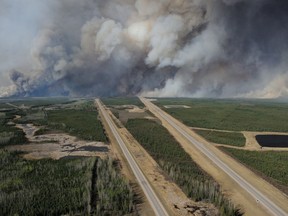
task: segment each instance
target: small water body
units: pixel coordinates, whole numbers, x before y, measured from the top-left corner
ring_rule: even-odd
[[[97,152],[107,152],[110,150],[106,147],[90,146],[84,146],[79,148],[78,147],[77,151],[82,151]]]
[[[288,148],[288,135],[258,135],[257,134],[256,139],[260,146],[265,147],[283,148]]]

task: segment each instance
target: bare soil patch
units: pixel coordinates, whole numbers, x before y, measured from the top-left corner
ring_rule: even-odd
[[[249,150],[266,151],[272,150],[275,151],[288,151],[288,146],[286,147],[278,148],[280,147],[269,147],[261,146],[256,139],[256,136],[263,135],[261,136],[266,135],[283,136],[288,136],[288,133],[270,132],[252,132],[244,131],[242,132],[246,139],[246,144],[244,148],[243,149]]]
[[[144,118],[155,119],[154,117],[148,114],[146,109],[142,109],[137,106],[133,105],[122,105],[120,106],[112,106],[114,107],[110,109],[114,114],[117,113],[118,113],[119,120],[124,124],[130,119],[140,118]]]
[[[175,108],[183,108],[188,109],[192,107],[185,105],[164,105],[164,107],[168,109]]]
[[[8,146],[6,149],[10,151],[20,151],[24,152],[23,157],[27,159],[38,159],[51,158],[57,160],[63,157],[72,156],[81,156],[90,157],[94,156],[103,157],[107,156],[110,148],[108,145],[101,142],[88,142],[66,134],[64,133],[52,133],[38,136],[34,136],[34,133],[40,128],[30,124],[18,124],[17,127],[22,129],[25,133],[30,143],[26,145],[20,145]]]
[[[241,149],[257,151],[267,151],[271,150],[276,151],[288,151],[288,141],[286,141],[286,144],[279,146],[275,145],[270,146],[260,145],[256,138],[258,136],[271,136],[275,137],[282,136],[288,137],[288,133],[278,132],[257,132],[245,131],[241,131],[241,133],[245,136],[246,140],[245,146],[243,147],[239,147],[233,146],[210,142],[216,146],[222,146],[230,148]],[[212,129],[203,128],[195,127],[188,127],[193,130],[213,131],[231,133],[235,133],[235,131],[224,130]]]

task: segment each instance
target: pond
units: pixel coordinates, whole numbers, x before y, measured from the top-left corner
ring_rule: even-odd
[[[77,151],[82,151],[97,152],[107,152],[110,150],[106,147],[94,146],[83,146],[79,148],[78,147]]]
[[[260,146],[265,147],[288,148],[288,135],[258,135],[257,134],[256,139]]]

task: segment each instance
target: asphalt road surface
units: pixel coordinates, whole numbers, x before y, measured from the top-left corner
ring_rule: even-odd
[[[142,172],[131,154],[127,148],[124,142],[116,128],[116,127],[111,118],[104,108],[99,99],[96,99],[96,102],[99,108],[99,111],[102,113],[105,120],[109,126],[122,151],[128,162],[142,189],[154,211],[157,216],[168,216],[168,214],[164,207],[153,190],[148,181]]]
[[[283,210],[272,201],[239,175],[238,173],[233,170],[203,144],[195,139],[175,122],[172,117],[155,105],[148,100],[144,98],[140,98],[143,103],[149,108],[153,109],[157,113],[168,123],[179,133],[189,141],[193,145],[199,150],[214,163],[228,175],[244,189],[254,198],[255,198],[258,203],[263,205],[270,213],[276,216],[287,216],[288,213]]]

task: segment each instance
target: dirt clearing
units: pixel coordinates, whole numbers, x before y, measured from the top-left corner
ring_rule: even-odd
[[[38,159],[51,158],[57,160],[64,157],[71,156],[84,156],[89,157],[94,156],[103,157],[107,156],[110,146],[101,142],[89,142],[81,140],[73,136],[68,135],[64,133],[54,133],[42,135],[34,136],[34,133],[40,129],[32,124],[18,124],[17,127],[23,130],[30,143],[25,145],[15,145],[6,147],[7,150],[12,151],[20,151],[24,152],[23,157],[27,159]]]

